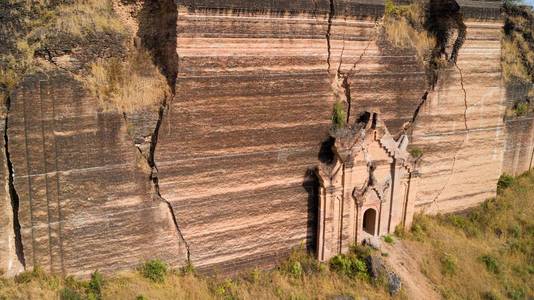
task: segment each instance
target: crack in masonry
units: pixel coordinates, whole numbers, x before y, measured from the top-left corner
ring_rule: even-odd
[[[463,115],[464,117],[464,123],[466,134],[465,132],[464,138],[462,143],[455,152],[451,168],[451,172],[447,180],[442,188],[434,198],[432,203],[436,203],[439,198],[450,182],[455,173],[455,168],[458,157],[460,152],[465,145],[468,139],[469,133],[469,128],[467,122],[467,112],[468,108],[467,99],[467,93],[464,86],[463,76],[461,68],[455,62],[454,64],[458,71],[460,76],[460,83],[464,96],[464,107],[465,107]]]
[[[463,92],[464,96],[464,107],[465,105],[464,114],[464,122],[465,130],[468,131],[469,131],[468,125],[467,122],[467,112],[468,108],[467,99],[467,94],[466,90],[464,86],[464,82],[463,75],[461,68],[458,66],[456,62],[454,62],[454,64],[458,71],[459,71],[461,88]]]
[[[403,127],[397,136],[400,136],[401,133],[408,133],[409,130],[411,135],[412,132],[413,133],[414,126],[416,122],[422,107],[426,102],[428,98],[429,90],[427,90],[423,95],[413,114],[411,119],[403,125]]]
[[[6,97],[5,106],[6,111],[4,123],[4,153],[7,164],[8,172],[8,180],[9,196],[11,201],[13,218],[13,227],[15,242],[15,251],[18,259],[21,264],[25,268],[26,264],[25,263],[24,251],[22,242],[21,227],[19,219],[19,197],[14,184],[14,167],[10,156],[9,147],[8,126],[9,114],[11,107],[11,101],[10,97]]]
[[[136,148],[140,155],[145,159],[151,170],[150,179],[154,189],[154,193],[153,198],[160,201],[165,203],[171,215],[174,226],[179,237],[184,243],[186,250],[187,260],[190,264],[190,248],[182,233],[178,223],[175,211],[170,202],[163,198],[160,192],[158,173],[158,169],[155,160],[154,155],[157,142],[159,134],[159,130],[161,126],[165,112],[168,107],[168,103],[165,97],[165,99],[158,110],[158,120],[155,127],[154,132],[152,133],[150,146],[148,156],[148,158],[143,151],[139,146],[135,145]],[[127,124],[128,122],[128,118],[126,113],[123,113],[123,118]]]
[[[358,59],[353,65],[351,69],[349,70],[348,75],[348,76],[352,76],[353,72],[355,71],[357,66],[360,64],[370,47],[374,39],[374,37],[371,37],[366,47],[361,54]]]
[[[152,60],[166,78],[170,92],[162,101],[159,108],[157,121],[150,138],[149,150],[145,157],[151,171],[150,178],[153,189],[153,200],[159,201],[165,203],[171,216],[180,244],[185,246],[187,257],[187,263],[191,264],[191,253],[189,244],[186,240],[180,227],[175,209],[169,201],[162,196],[160,189],[158,171],[155,155],[160,131],[164,118],[169,115],[171,108],[171,103],[176,94],[176,86],[178,71],[179,59],[177,51],[177,44],[178,30],[177,32],[178,11],[177,2],[173,0],[162,0],[158,1],[145,1],[138,17],[139,21],[139,29],[137,35],[141,39],[141,43],[152,55]]]
[[[328,73],[330,73],[331,65],[331,40],[330,42],[331,34],[332,22],[336,12],[335,11],[335,0],[330,0],[330,8],[328,16],[328,23],[326,36],[327,46],[328,55],[327,58],[328,69]]]
[[[151,176],[150,175],[153,185],[155,194],[155,198],[165,203],[167,206],[172,217],[173,222],[177,233],[180,238],[183,242],[186,249],[187,261],[189,263],[191,263],[191,254],[190,247],[181,230],[177,219],[175,211],[171,203],[162,196],[160,190],[158,173],[158,169],[155,160],[155,153],[158,140],[159,136],[159,132],[164,119],[165,113],[169,108],[169,102],[166,96],[159,109],[158,116],[158,120],[151,138],[151,140],[148,161],[149,165],[152,169]],[[175,94],[175,89],[171,87],[173,97]]]
[[[362,61],[368,50],[373,40],[374,39],[370,38],[368,43],[350,70],[346,73],[342,72],[341,69],[343,61],[343,56],[345,48],[345,41],[343,38],[343,47],[340,56],[340,60],[338,65],[337,74],[337,80],[342,79],[342,83],[341,86],[344,90],[345,100],[347,104],[347,112],[346,123],[348,124],[350,120],[352,102],[351,93],[351,87],[350,78],[358,65]]]

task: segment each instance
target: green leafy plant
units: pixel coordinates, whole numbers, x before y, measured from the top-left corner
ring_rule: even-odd
[[[497,187],[497,191],[498,193],[502,193],[503,190],[509,187],[513,184],[514,181],[514,177],[506,174],[502,174],[499,178],[498,180]]]
[[[346,120],[347,116],[343,102],[339,101],[337,101],[334,105],[332,119],[333,126],[337,129],[346,127]]]
[[[515,116],[519,117],[527,115],[529,111],[529,106],[530,106],[528,102],[518,102],[520,103],[516,103],[514,107],[514,112]]]
[[[62,300],[82,300],[83,298],[76,290],[66,287],[62,289],[61,289],[59,293],[59,299]]]
[[[479,258],[481,262],[483,262],[486,267],[486,269],[490,272],[494,274],[496,274],[500,273],[500,267],[498,262],[496,258],[490,255],[484,255]]]
[[[385,235],[383,238],[385,242],[389,244],[393,244],[394,242],[394,241],[393,237],[389,235]]]
[[[290,274],[294,276],[294,277],[298,277],[302,276],[303,272],[302,266],[300,262],[298,261],[294,262],[292,262],[290,266]]]
[[[398,13],[398,9],[397,7],[392,0],[386,0],[385,3],[385,15],[390,16],[399,14]]]
[[[160,282],[160,283],[164,281],[167,274],[168,270],[167,264],[161,260],[157,259],[153,259],[146,262],[140,267],[140,271],[143,277],[147,278],[154,282]]]
[[[365,262],[361,259],[352,254],[347,255],[341,254],[333,257],[330,261],[330,265],[331,269],[337,272],[346,276],[353,277],[364,277],[364,278],[368,277],[367,266]]]
[[[98,300],[102,299],[102,288],[104,284],[104,280],[103,276],[99,271],[95,271],[95,272],[91,274],[91,278],[88,284],[87,293],[89,299],[93,299]]]
[[[450,276],[454,275],[456,272],[457,267],[456,260],[452,255],[448,254],[444,254],[440,259],[441,265],[441,272],[443,275]]]
[[[409,150],[410,155],[414,158],[419,158],[423,155],[423,151],[421,149],[417,148],[413,148]]]

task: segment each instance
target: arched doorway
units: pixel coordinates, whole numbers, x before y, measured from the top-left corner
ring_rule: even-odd
[[[376,211],[373,209],[367,209],[364,214],[363,219],[363,230],[369,234],[374,235],[375,235],[376,214]]]

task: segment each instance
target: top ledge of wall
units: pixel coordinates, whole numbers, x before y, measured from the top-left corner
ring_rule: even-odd
[[[330,0],[268,0],[264,1],[250,0],[176,0],[177,4],[186,7],[191,10],[211,10],[222,9],[233,10],[239,12],[266,12],[280,14],[288,14],[309,13],[327,15],[330,13]],[[360,16],[379,17],[384,14],[384,0],[335,0],[335,15]]]
[[[204,10],[231,10],[237,13],[244,12],[255,12],[275,14],[280,15],[289,14],[310,13],[322,15],[328,15],[330,12],[330,0],[267,0],[263,1],[251,0],[175,0],[178,5],[185,7],[191,11]],[[384,0],[334,0],[335,15],[340,16],[348,16],[381,17],[384,13]],[[456,0],[460,6],[465,19],[492,20],[501,19],[501,10],[502,2],[498,0]],[[407,3],[412,2],[409,0],[397,0],[396,3]]]
[[[502,5],[502,1],[488,0],[483,1],[469,0],[457,0],[457,1],[461,8],[464,18],[468,19],[472,19],[493,20],[502,19],[502,10],[501,12]]]

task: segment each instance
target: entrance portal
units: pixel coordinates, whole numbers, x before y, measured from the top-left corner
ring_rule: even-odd
[[[377,212],[373,209],[369,209],[365,211],[363,218],[363,230],[368,233],[375,236],[376,213]]]

